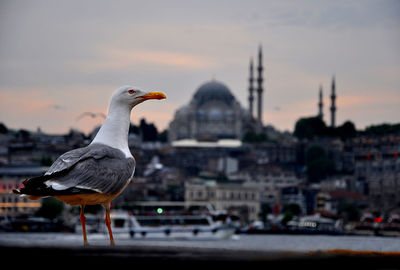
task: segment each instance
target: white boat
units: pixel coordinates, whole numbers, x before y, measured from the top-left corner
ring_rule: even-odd
[[[235,227],[224,225],[220,222],[214,222],[211,216],[201,216],[179,215],[168,216],[131,216],[132,226],[130,232],[131,238],[161,238],[184,239],[188,239],[192,240],[197,239],[225,239],[231,237],[235,231]]]
[[[319,213],[315,213],[317,214],[306,216],[301,217],[297,220],[292,220],[287,223],[287,226],[290,233],[313,234],[328,234],[337,235],[342,234],[341,226],[341,222],[339,220],[335,220],[330,218],[324,217]]]
[[[225,239],[231,237],[235,232],[236,228],[230,223],[225,222],[220,218],[216,218],[213,214],[212,208],[206,205],[187,205],[183,203],[173,202],[142,202],[134,206],[131,211],[124,211],[118,210],[112,211],[110,216],[112,229],[114,234],[125,233],[129,233],[130,237],[134,238],[157,239]]]

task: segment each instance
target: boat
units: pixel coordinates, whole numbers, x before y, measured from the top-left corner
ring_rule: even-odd
[[[214,239],[225,239],[231,237],[235,231],[235,227],[225,226],[219,222],[214,222],[211,216],[201,216],[179,215],[175,215],[171,216],[131,216],[132,226],[129,233],[132,238],[164,238],[197,240]]]
[[[349,228],[348,229],[348,234],[352,235],[356,235],[371,236],[375,235],[378,229],[377,226],[379,225],[375,220],[374,216],[370,213],[364,213],[361,217],[359,221],[353,226]]]
[[[112,229],[114,234],[129,233],[130,237],[136,239],[175,239],[202,240],[225,239],[230,237],[236,232],[236,227],[232,224],[214,216],[212,207],[207,205],[188,205],[184,203],[166,202],[144,202],[137,204],[129,210],[116,210],[112,211],[110,216]]]
[[[382,224],[382,227],[379,233],[384,236],[400,236],[400,215],[396,214],[391,214],[387,220],[387,221]]]
[[[292,220],[287,223],[288,233],[299,234],[314,234],[335,235],[339,235],[343,234],[343,233],[340,227],[340,221],[325,217],[324,217],[319,213],[315,213],[317,214],[301,217],[297,220]]]
[[[284,225],[282,221],[284,217],[283,215],[267,215],[267,222],[257,221],[253,222],[246,228],[241,232],[247,234],[288,234],[301,235],[305,234],[314,235],[342,235],[343,231],[341,227],[341,221],[330,218],[323,216],[319,213],[300,217],[295,217]]]

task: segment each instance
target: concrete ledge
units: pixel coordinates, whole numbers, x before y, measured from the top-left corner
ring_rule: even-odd
[[[133,268],[138,264],[152,266],[172,266],[176,267],[189,265],[224,268],[236,266],[243,267],[247,265],[252,267],[257,264],[267,267],[295,267],[300,270],[304,265],[305,269],[320,269],[346,267],[342,269],[400,269],[400,258],[399,253],[361,252],[331,251],[326,252],[319,251],[303,253],[299,252],[274,252],[204,248],[160,247],[140,247],[118,246],[114,247],[104,246],[72,247],[65,247],[43,246],[38,247],[16,246],[0,246],[0,253],[4,263],[9,262],[13,265],[43,268],[53,268],[87,266],[105,267],[126,265],[128,269]]]

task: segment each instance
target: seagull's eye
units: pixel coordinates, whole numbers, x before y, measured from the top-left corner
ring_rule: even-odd
[[[134,94],[136,91],[132,89],[127,92],[130,94]]]

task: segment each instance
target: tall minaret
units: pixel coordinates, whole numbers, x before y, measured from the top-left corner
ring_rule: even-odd
[[[249,79],[249,99],[249,110],[252,117],[254,116],[253,111],[253,104],[254,98],[253,94],[254,90],[253,85],[254,78],[253,77],[253,60],[251,57],[250,61],[250,65],[249,70],[250,74]]]
[[[336,97],[335,88],[335,79],[334,75],[332,80],[331,97],[331,108],[330,106],[331,114],[331,127],[335,128],[335,116],[336,108],[335,101]]]
[[[259,48],[258,61],[258,65],[257,69],[258,73],[257,84],[257,93],[258,95],[257,102],[258,100],[257,116],[259,122],[262,126],[262,104],[263,98],[262,100],[263,89],[262,85],[263,81],[262,74],[263,69],[262,62],[262,49],[261,44]]]
[[[322,121],[323,119],[323,96],[322,85],[320,85],[319,91],[319,95],[318,112],[318,116]]]

